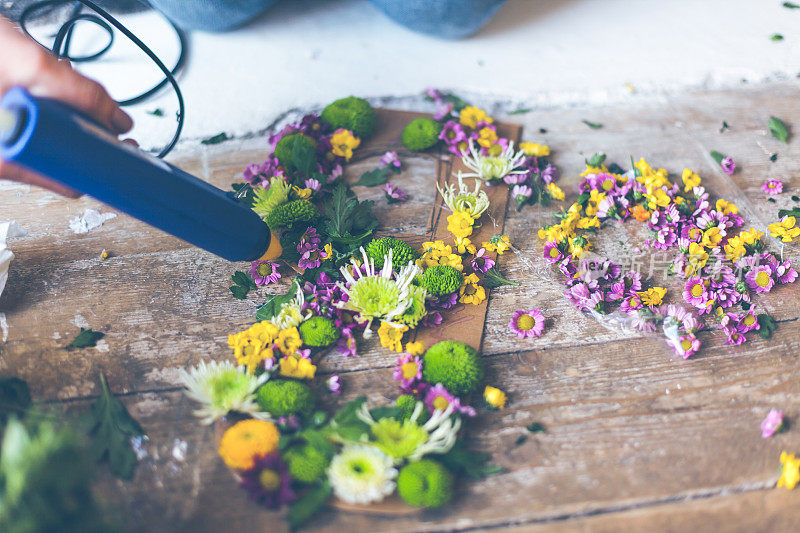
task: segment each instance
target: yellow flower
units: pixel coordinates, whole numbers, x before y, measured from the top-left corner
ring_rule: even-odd
[[[501,390],[497,388],[486,385],[484,392],[484,398],[487,403],[488,404],[498,409],[502,409],[506,406],[507,397],[505,393]]]
[[[527,156],[544,157],[550,155],[550,150],[549,146],[539,144],[539,143],[523,142],[519,144],[519,146]]]
[[[466,106],[461,111],[459,120],[462,125],[473,129],[477,128],[478,122],[485,122],[491,124],[494,120],[490,117],[488,117],[484,111],[474,106]]]
[[[655,207],[666,207],[671,203],[672,199],[666,192],[665,189],[657,188],[652,190],[652,194],[646,194],[645,196],[649,201],[648,208],[652,210],[657,208]]]
[[[502,255],[511,248],[510,240],[507,235],[495,235],[488,241],[484,241],[481,246],[489,252],[496,252],[500,255]],[[542,235],[540,232],[540,238]]]
[[[280,435],[279,431],[272,422],[253,419],[247,419],[237,423],[225,431],[221,439],[218,452],[227,466],[237,470],[246,470],[253,467],[255,459],[268,454],[276,450],[278,446]]]
[[[590,218],[584,217],[578,220],[577,227],[580,229],[600,228],[600,220],[595,216]]]
[[[479,285],[479,278],[473,273],[464,278],[464,282],[459,292],[460,297],[459,302],[466,304],[478,305],[486,299],[485,288]]]
[[[712,248],[716,247],[720,243],[724,236],[724,233],[721,233],[719,227],[714,226],[709,228],[704,232],[701,244],[707,248]]]
[[[481,146],[488,149],[493,146],[498,139],[497,133],[494,129],[487,127],[481,128],[478,133],[479,137],[476,142]]]
[[[353,157],[353,150],[359,146],[361,142],[359,138],[354,136],[352,132],[348,130],[340,128],[334,132],[330,139],[330,142],[332,146],[332,153],[337,156],[344,157],[347,162]]]
[[[690,169],[686,168],[683,172],[682,176],[682,180],[684,184],[684,192],[690,192],[695,187],[700,186],[701,182],[701,179],[699,175]]]
[[[327,261],[331,259],[332,259],[333,255],[332,243],[327,243],[324,247],[323,249],[326,254],[325,260],[324,258],[323,261]]]
[[[709,257],[702,245],[693,242],[689,244],[688,255],[688,263],[694,267],[693,272],[698,270],[705,265]]]
[[[469,253],[474,255],[477,251],[476,247],[469,238],[466,237],[462,238],[456,238],[456,242],[457,252],[461,254]]]
[[[784,487],[790,490],[794,488],[800,481],[800,459],[791,454],[784,451],[780,455],[780,460],[782,464],[782,472],[777,484],[778,487]]]
[[[747,232],[741,232],[738,237],[739,237],[744,245],[752,246],[756,244],[761,238],[764,234],[754,228],[750,228]]]
[[[727,259],[731,261],[735,261],[739,259],[746,254],[746,250],[741,240],[737,236],[728,241],[728,243],[724,245],[724,249],[725,253]]]
[[[290,355],[295,353],[302,345],[302,341],[299,335],[298,329],[295,327],[294,327],[280,331],[276,339],[275,343],[278,349],[285,355]]]
[[[309,188],[305,188],[301,189],[297,186],[293,186],[293,189],[298,198],[302,199],[306,199],[310,198],[312,194],[312,190]]]
[[[418,355],[416,356],[422,355],[425,351],[425,344],[421,341],[417,341],[415,342],[407,342],[405,350],[406,352],[412,355]]]
[[[643,304],[649,306],[655,306],[660,305],[663,301],[663,299],[667,292],[666,288],[658,287],[654,287],[644,291],[637,293],[640,297]]]
[[[406,325],[398,326],[394,325],[390,322],[382,321],[378,331],[379,336],[382,346],[398,352],[403,352],[402,340],[403,334],[410,328]]]
[[[450,266],[456,269],[456,270],[463,271],[462,256],[455,254],[441,255],[437,260],[437,264]]]
[[[772,237],[779,238],[784,242],[792,242],[794,238],[800,236],[800,228],[796,227],[796,219],[792,216],[785,216],[778,222],[768,225],[768,229]]]
[[[475,220],[470,214],[464,211],[456,211],[447,217],[448,224],[447,229],[457,238],[462,238],[470,236],[473,231],[473,227]]]
[[[550,183],[546,185],[546,189],[549,193],[551,197],[557,200],[565,200],[565,195],[563,190],[554,183]]]
[[[299,379],[313,379],[316,371],[316,366],[312,364],[311,360],[300,356],[297,354],[293,354],[282,358],[279,360],[280,370],[280,374],[284,376]]]
[[[718,199],[716,203],[716,210],[724,214],[728,214],[731,213],[736,214],[738,211],[738,207],[732,203],[728,202],[723,199]]]
[[[279,328],[273,324],[267,321],[260,321],[249,328],[244,333],[261,341],[266,346],[272,344],[279,334]]]
[[[585,211],[587,216],[593,216],[597,214],[598,210],[598,206],[601,201],[606,198],[606,194],[598,192],[597,190],[593,189],[590,193],[589,199],[585,207]]]

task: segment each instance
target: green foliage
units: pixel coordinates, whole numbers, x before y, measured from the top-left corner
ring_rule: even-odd
[[[437,343],[430,347],[424,355],[423,374],[424,380],[429,383],[440,383],[446,387],[448,391],[457,396],[461,396],[474,391],[484,376],[484,368],[482,360],[475,349],[464,343],[457,341],[450,340]]]
[[[450,471],[460,475],[465,475],[476,480],[480,480],[490,475],[503,472],[505,468],[487,463],[490,458],[489,454],[473,452],[465,449],[463,441],[457,440],[453,447],[448,453],[441,455],[438,458]]]
[[[200,141],[202,145],[214,145],[219,144],[230,139],[230,137],[224,132],[218,134]]]
[[[21,418],[31,405],[31,397],[27,382],[15,377],[0,377],[0,425],[4,425],[12,415]]]
[[[420,507],[439,507],[449,502],[452,496],[453,476],[442,464],[430,459],[423,459],[416,462],[411,463],[402,468],[399,474],[397,482],[398,493],[403,500],[410,505]]]
[[[93,475],[93,466],[81,439],[72,430],[59,428],[49,421],[27,426],[12,416],[6,427],[0,453],[0,531],[7,533],[23,533],[56,531],[93,533],[109,531],[94,500],[90,486]]]
[[[369,242],[365,248],[366,254],[374,261],[376,268],[383,268],[384,258],[391,249],[393,258],[393,265],[395,270],[419,259],[419,254],[409,243],[393,237],[376,238]]]
[[[519,286],[519,284],[506,279],[496,267],[492,267],[485,272],[482,284],[485,288],[492,289],[501,286],[507,285],[510,286]]]
[[[296,223],[301,222],[307,222],[317,217],[318,213],[316,207],[308,201],[299,199],[282,204],[278,206],[266,217],[265,221],[271,229],[283,227],[290,228]]]
[[[330,456],[311,444],[307,442],[306,443],[297,445],[291,448],[283,455],[287,463],[291,477],[304,483],[313,483],[322,477],[330,461]]]
[[[784,38],[782,34],[774,33],[776,34],[771,35],[770,39],[773,41],[782,41]]]
[[[600,129],[604,126],[603,125],[599,123],[590,122],[590,121],[584,119],[582,122],[592,129]]]
[[[596,167],[600,167],[605,161],[607,157],[606,153],[594,153],[589,159],[585,159],[586,166]]]
[[[261,306],[256,310],[256,318],[261,321],[268,320],[278,315],[283,305],[290,302],[295,298],[297,286],[294,281],[285,294],[272,296]]]
[[[375,131],[377,124],[377,120],[375,112],[371,105],[365,99],[353,96],[339,99],[328,105],[322,112],[320,116],[321,120],[335,129],[342,128],[352,131],[356,136],[365,139],[371,136]]]
[[[546,430],[545,426],[542,424],[537,422],[533,422],[525,427],[527,430],[532,433],[536,433],[545,432]]]
[[[315,171],[317,163],[316,154],[316,141],[310,137],[299,133],[284,136],[276,145],[274,151],[274,155],[285,169],[289,172],[299,171],[303,176],[309,176]]]
[[[405,127],[401,134],[401,140],[404,146],[412,151],[423,151],[433,146],[439,141],[438,137],[442,129],[442,125],[433,119],[421,117],[413,120]]]
[[[322,229],[339,252],[347,252],[357,250],[372,234],[378,223],[371,211],[375,202],[369,201],[359,202],[353,193],[343,184],[339,184],[332,194],[331,198],[324,206]]]
[[[288,519],[290,530],[295,531],[303,525],[308,520],[323,506],[333,492],[327,479],[325,480],[305,493],[289,507],[288,514]]]
[[[784,122],[780,119],[771,115],[768,122],[768,127],[771,135],[782,142],[787,143],[789,135],[788,129]]]
[[[777,328],[777,324],[775,320],[769,315],[765,313],[757,315],[757,319],[759,326],[758,333],[761,338],[765,339],[769,339]]]
[[[99,332],[88,329],[81,328],[80,332],[66,348],[69,349],[76,348],[95,347],[98,340],[102,339],[106,335],[102,332]]]
[[[711,156],[718,165],[721,165],[722,160],[726,157],[721,153],[713,149],[710,153]]]
[[[143,436],[144,431],[137,421],[131,416],[123,404],[111,393],[104,375],[100,373],[101,395],[92,405],[89,412],[84,415],[82,422],[92,440],[92,456],[97,461],[108,460],[112,473],[121,479],[131,479],[137,460],[131,444],[131,438]]]
[[[341,333],[331,318],[320,316],[314,316],[300,324],[299,328],[299,332],[304,344],[314,347],[326,347],[337,341]]]
[[[391,170],[397,168],[393,166],[381,167],[370,170],[363,173],[360,178],[355,184],[361,186],[372,187],[385,184],[393,173]]]
[[[313,393],[309,386],[299,381],[280,379],[273,379],[261,386],[256,393],[256,400],[261,410],[269,413],[274,417],[290,416],[294,414],[307,415],[313,410],[315,402]]]
[[[440,296],[452,293],[460,289],[463,283],[463,274],[453,267],[448,265],[435,265],[426,269],[421,277],[419,282],[420,286],[427,290],[428,294],[435,296]]]
[[[344,406],[333,418],[330,425],[330,430],[344,440],[359,441],[368,434],[370,430],[369,425],[358,418],[357,413],[366,400],[366,396],[361,395]]]
[[[253,279],[247,274],[241,271],[237,271],[230,277],[234,285],[228,288],[236,299],[245,299],[247,295],[251,290],[255,290],[257,287]]]
[[[783,209],[779,210],[778,215],[779,218],[783,218],[785,216],[789,216],[800,217],[800,207],[795,207],[795,208],[788,210],[790,209]]]

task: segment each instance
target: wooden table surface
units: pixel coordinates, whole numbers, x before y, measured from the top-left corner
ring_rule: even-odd
[[[504,229],[521,252],[502,256],[499,267],[520,287],[501,287],[491,292],[482,345],[488,382],[509,392],[510,406],[499,412],[482,411],[468,426],[470,447],[487,452],[508,471],[479,482],[464,482],[451,506],[398,517],[363,515],[327,509],[308,526],[313,531],[421,531],[490,529],[624,531],[791,531],[800,527],[800,491],[775,490],[781,450],[800,453],[800,292],[797,285],[782,286],[757,302],[781,323],[771,341],[754,336],[743,346],[727,346],[717,331],[702,331],[703,349],[690,361],[677,360],[661,338],[608,330],[570,305],[563,297],[561,280],[542,261],[536,231],[558,207],[535,207],[508,212]],[[249,325],[264,292],[239,302],[228,292],[230,274],[246,266],[227,263],[123,215],[86,234],[72,234],[67,219],[99,204],[88,198],[69,202],[37,189],[4,183],[0,195],[0,220],[17,220],[30,234],[10,244],[16,255],[0,308],[8,317],[8,341],[0,344],[0,373],[27,379],[35,399],[69,411],[82,410],[98,393],[97,373],[101,371],[148,433],[146,452],[131,483],[115,480],[102,469],[98,494],[136,531],[281,531],[286,527],[280,514],[268,512],[247,501],[214,450],[213,429],[198,424],[178,383],[178,371],[203,359],[229,357],[226,336]],[[548,108],[500,119],[524,124],[523,138],[551,145],[569,201],[575,197],[584,157],[601,150],[625,168],[631,154],[678,174],[687,166],[700,173],[711,192],[736,203],[748,224],[764,230],[800,190],[800,140],[782,146],[765,132],[769,114],[799,125],[798,84],[792,81],[751,88],[650,97],[631,96],[627,102],[599,107]],[[320,361],[317,384],[334,372],[342,377],[343,395],[319,394],[330,408],[365,392],[372,402],[389,401],[397,395],[390,369],[396,356],[372,342],[354,359],[331,354]],[[434,199],[437,160],[431,156],[405,157],[405,172],[395,180],[410,192],[412,200],[399,210],[388,208],[380,190],[355,187],[360,198],[374,198],[383,228],[404,234],[425,233]],[[184,147],[171,158],[173,163],[226,189],[248,163],[264,160],[266,139],[253,138],[209,146]],[[596,248],[618,261],[646,238],[639,224],[631,222],[603,229]],[[541,307],[549,321],[543,337],[521,341],[505,327],[514,309]],[[102,347],[67,352],[62,347],[85,325],[107,333]],[[760,422],[772,407],[786,411],[791,429],[768,440],[760,439]],[[708,153],[713,149],[735,157],[739,169],[732,177],[722,174]],[[766,177],[783,177],[786,192],[768,203],[759,187]],[[670,288],[667,302],[682,302],[677,284],[658,275],[654,281]],[[375,165],[373,158],[351,166],[349,180]],[[529,434],[524,427],[534,421],[546,425],[546,433]],[[783,253],[796,258],[799,245],[789,244]],[[602,129],[590,130],[581,120],[603,123]],[[103,248],[112,256],[104,262],[98,258]],[[718,133],[724,119],[731,130]]]

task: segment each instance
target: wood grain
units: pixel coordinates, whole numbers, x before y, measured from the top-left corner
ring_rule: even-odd
[[[694,360],[677,360],[660,338],[606,329],[563,299],[561,278],[542,261],[536,231],[560,206],[508,211],[504,228],[519,251],[499,257],[500,269],[521,286],[493,289],[488,305],[482,351],[488,366],[488,382],[509,392],[509,408],[498,412],[481,411],[469,430],[470,447],[488,452],[507,472],[480,482],[462,482],[454,502],[444,509],[393,518],[326,510],[310,524],[310,530],[425,531],[513,528],[526,530],[651,531],[788,531],[797,529],[798,493],[774,489],[780,450],[800,452],[800,371],[800,293],[795,286],[783,286],[757,302],[781,322],[775,337],[731,348],[715,330],[701,333],[703,348]],[[40,190],[10,184],[0,190],[0,220],[16,219],[31,233],[11,245],[16,257],[0,307],[9,319],[9,339],[0,345],[0,373],[28,379],[36,399],[50,403],[54,409],[81,410],[97,393],[96,373],[101,370],[148,432],[147,454],[130,484],[103,475],[97,491],[126,518],[132,529],[147,531],[282,531],[281,514],[266,512],[249,503],[215,453],[212,430],[195,422],[192,405],[176,387],[178,370],[205,358],[227,358],[226,335],[250,324],[256,306],[284,285],[250,295],[245,302],[234,300],[227,291],[229,274],[245,265],[231,265],[122,215],[85,235],[71,234],[67,220],[89,206],[107,211],[91,200],[66,201]],[[641,156],[677,175],[687,166],[702,174],[707,189],[739,205],[748,223],[762,230],[777,218],[777,209],[799,205],[790,198],[800,190],[800,143],[779,144],[765,132],[769,114],[800,124],[796,81],[750,88],[641,97],[602,107],[542,108],[512,119],[524,122],[525,139],[550,144],[569,200],[575,197],[584,158],[599,150],[622,165]],[[412,196],[409,202],[390,209],[377,188],[355,188],[359,196],[376,200],[376,214],[385,232],[423,235],[431,231],[430,214],[436,200],[432,185],[442,171],[437,156],[401,154],[408,169],[395,180]],[[338,372],[345,390],[339,398],[318,388],[323,405],[331,408],[365,391],[374,402],[389,401],[397,395],[390,369],[396,356],[372,341],[354,359],[328,354],[319,363],[320,378]],[[226,189],[247,164],[266,157],[266,138],[255,138],[209,146],[184,147],[173,159],[174,163]],[[618,260],[647,238],[634,222],[605,228],[597,239],[597,249]],[[540,307],[549,320],[543,337],[520,341],[505,328],[514,309]],[[106,332],[107,349],[63,350],[82,322]],[[758,424],[773,406],[788,414],[791,430],[766,441],[760,438]],[[383,148],[396,145],[396,131],[349,168],[350,181],[374,165]],[[766,177],[782,177],[787,192],[768,203],[759,189]],[[713,149],[733,156],[739,168],[732,177],[722,174],[708,154]],[[658,275],[651,281],[669,287],[669,301],[681,302],[675,281]],[[523,427],[534,421],[545,424],[547,433],[529,434]],[[797,257],[798,243],[782,248],[788,258]],[[581,119],[602,123],[603,129],[590,130]],[[106,262],[97,259],[102,248],[112,255]],[[719,134],[723,119],[732,127]]]

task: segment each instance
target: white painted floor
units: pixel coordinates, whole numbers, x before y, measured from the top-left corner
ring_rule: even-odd
[[[511,0],[479,35],[463,41],[444,41],[418,34],[395,24],[365,0],[284,0],[251,25],[229,34],[193,34],[189,66],[180,81],[188,107],[184,139],[193,142],[223,131],[235,136],[262,130],[291,108],[312,108],[349,94],[371,97],[415,96],[429,86],[448,88],[479,98],[507,101],[524,107],[608,101],[689,87],[735,85],[796,76],[800,69],[800,10],[785,9],[779,0]],[[134,49],[122,45],[104,62],[78,67],[105,83],[116,97],[123,98],[153,83],[159,73]],[[154,147],[171,137],[176,99],[166,91],[160,98],[132,109],[138,124],[132,135],[146,147]],[[169,64],[174,60],[177,46],[170,29],[156,14],[126,16],[123,20]],[[165,118],[150,117],[146,111],[164,108]],[[780,43],[769,39],[775,32],[785,36]],[[629,83],[637,89],[633,96],[624,85]]]

